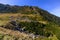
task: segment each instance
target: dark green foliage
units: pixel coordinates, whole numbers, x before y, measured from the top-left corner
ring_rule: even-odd
[[[5,28],[13,30],[16,30],[16,28],[22,29],[21,28],[25,27],[24,31],[28,31],[30,33],[34,33],[36,35],[48,36],[46,37],[50,36],[51,33],[49,32],[45,33],[47,32],[44,30],[46,26],[45,24],[37,22],[32,22],[34,21],[30,22],[20,22],[18,23],[18,27],[17,27],[10,23],[7,24],[3,27]],[[18,31],[19,31],[19,30],[18,29]]]
[[[58,17],[48,12],[48,11],[37,8],[36,10],[43,18],[43,20],[47,20],[47,21],[55,23],[60,25],[60,17]]]
[[[46,25],[38,22],[20,22],[20,25],[23,27],[27,27],[25,28],[26,32],[27,30],[31,33],[33,33],[37,35],[39,35],[48,36],[46,37],[50,36],[51,33],[50,32],[44,33],[47,31],[42,30],[47,26],[44,26]]]

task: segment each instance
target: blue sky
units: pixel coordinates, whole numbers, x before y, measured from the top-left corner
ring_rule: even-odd
[[[21,5],[19,6],[23,5],[36,6],[37,6],[48,11],[53,14],[60,17],[60,0],[0,0],[0,3],[13,5]]]

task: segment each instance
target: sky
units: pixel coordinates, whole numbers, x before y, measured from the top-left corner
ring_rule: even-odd
[[[49,12],[55,15],[60,17],[60,0],[0,0],[0,3],[4,4],[15,5],[23,6],[24,5],[34,6],[38,6],[38,7],[48,11]]]

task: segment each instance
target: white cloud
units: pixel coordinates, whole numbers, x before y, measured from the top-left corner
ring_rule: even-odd
[[[52,15],[53,14],[55,14],[55,15],[60,17],[60,7],[57,7],[51,10]]]
[[[18,1],[12,0],[0,0],[0,3],[5,4],[14,4]]]

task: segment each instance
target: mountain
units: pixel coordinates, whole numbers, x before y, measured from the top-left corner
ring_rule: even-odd
[[[10,40],[29,40],[29,39],[32,40],[33,39],[33,40],[60,40],[60,35],[59,35],[60,34],[60,17],[58,17],[50,13],[47,11],[35,6],[17,6],[17,5],[12,6],[7,4],[8,5],[0,4],[0,30],[1,32],[0,33],[1,34],[1,37],[0,38],[1,40],[4,40],[4,39],[8,40],[9,38]],[[7,33],[7,38],[5,38]],[[4,36],[2,37],[2,35]],[[19,34],[17,35],[17,34]],[[16,36],[18,36],[16,37]],[[13,38],[11,39],[11,38]],[[5,30],[5,31],[4,30]],[[21,34],[21,35],[20,34]],[[20,36],[19,36],[20,35]],[[32,37],[31,36],[32,36]],[[14,39],[15,38],[15,39]],[[19,38],[19,39],[18,38]],[[34,38],[34,39],[33,38]]]

